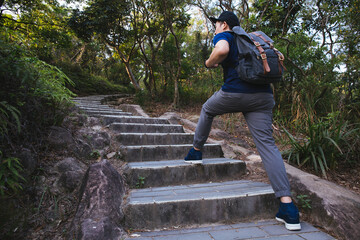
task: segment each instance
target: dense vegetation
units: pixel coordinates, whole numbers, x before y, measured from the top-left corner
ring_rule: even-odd
[[[326,176],[326,170],[341,164],[355,164],[359,162],[359,140],[357,128],[360,116],[359,54],[360,18],[360,0],[320,0],[314,1],[292,0],[252,0],[225,1],[207,0],[187,1],[171,0],[90,0],[86,1],[74,0],[61,1],[51,0],[0,0],[0,167],[0,191],[22,188],[18,183],[21,166],[13,155],[17,145],[34,145],[38,136],[47,126],[60,124],[74,95],[122,93],[136,93],[136,99],[142,104],[157,101],[165,102],[175,108],[204,101],[222,85],[222,73],[220,69],[208,70],[202,66],[211,51],[214,26],[209,20],[209,16],[219,15],[222,10],[232,10],[240,17],[242,27],[248,32],[260,29],[275,40],[277,48],[284,53],[287,70],[282,82],[274,86],[277,105],[274,116],[277,125],[282,126],[288,137],[291,148],[283,154],[291,161],[300,165],[312,166]],[[81,4],[79,9],[70,4]]]

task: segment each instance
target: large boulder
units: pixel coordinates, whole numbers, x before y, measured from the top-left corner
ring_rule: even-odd
[[[81,181],[83,178],[85,174],[86,169],[85,165],[74,158],[65,158],[65,159],[57,163],[54,170],[55,171],[59,174],[58,183],[58,185],[66,190],[66,191],[71,192],[75,190],[81,183]]]
[[[286,164],[286,168],[292,189],[298,197],[307,195],[310,201],[311,209],[308,210],[312,223],[322,227],[331,232],[333,232],[343,239],[353,240],[354,239],[360,239],[360,195],[359,195],[333,183],[320,178],[316,176],[302,171],[296,168]]]
[[[55,126],[51,126],[49,130],[47,140],[48,143],[53,149],[58,150],[70,149],[74,147],[75,146],[75,142],[72,135],[70,131],[62,127]]]
[[[70,229],[69,239],[84,239],[91,240],[120,239],[124,236],[124,232],[120,224],[123,218],[123,213],[121,209],[122,200],[125,193],[125,189],[124,182],[121,176],[106,159],[101,162],[91,165],[88,169],[83,180],[80,191],[80,195],[78,207]]]
[[[111,142],[111,138],[110,134],[103,130],[101,126],[93,126],[95,127],[88,128],[84,128],[79,131],[75,134],[77,145],[76,149],[77,149],[75,153],[77,157],[84,159],[91,157],[91,154],[95,151],[103,152],[106,148],[108,148]]]
[[[25,177],[28,177],[36,170],[37,166],[37,157],[30,149],[26,148],[22,148],[14,155],[17,157],[18,157],[23,167],[24,172],[23,173]]]

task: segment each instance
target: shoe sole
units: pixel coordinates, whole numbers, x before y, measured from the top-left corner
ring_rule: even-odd
[[[286,228],[287,229],[291,231],[297,231],[301,230],[301,226],[300,223],[296,224],[290,224],[288,223],[284,220],[280,218],[276,217],[275,219],[280,222],[284,223]]]
[[[204,162],[201,160],[185,160],[184,159],[185,163],[197,164],[201,164]]]

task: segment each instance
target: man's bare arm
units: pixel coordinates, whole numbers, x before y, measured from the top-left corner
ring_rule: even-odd
[[[218,41],[209,58],[209,59],[206,60],[205,65],[209,68],[215,68],[226,58],[228,54],[230,49],[229,44],[226,40],[221,40],[219,41]]]

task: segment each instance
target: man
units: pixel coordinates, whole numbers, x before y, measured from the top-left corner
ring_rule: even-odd
[[[281,154],[275,144],[272,134],[272,109],[275,104],[272,90],[270,84],[260,85],[251,84],[241,80],[238,75],[235,68],[239,63],[237,59],[238,50],[237,49],[235,39],[231,30],[234,26],[239,26],[239,21],[235,14],[225,10],[218,18],[211,17],[211,21],[215,24],[215,35],[213,42],[215,46],[210,56],[205,62],[205,67],[210,68],[215,68],[222,64],[224,75],[224,83],[220,90],[214,93],[203,105],[194,138],[193,147],[185,158],[185,162],[192,163],[202,163],[202,149],[209,135],[214,116],[235,112],[242,112],[244,116],[266,170],[276,197],[280,199],[280,204],[279,211],[276,215],[277,220],[283,222],[288,230],[300,230],[299,213],[291,198],[290,186]]]

